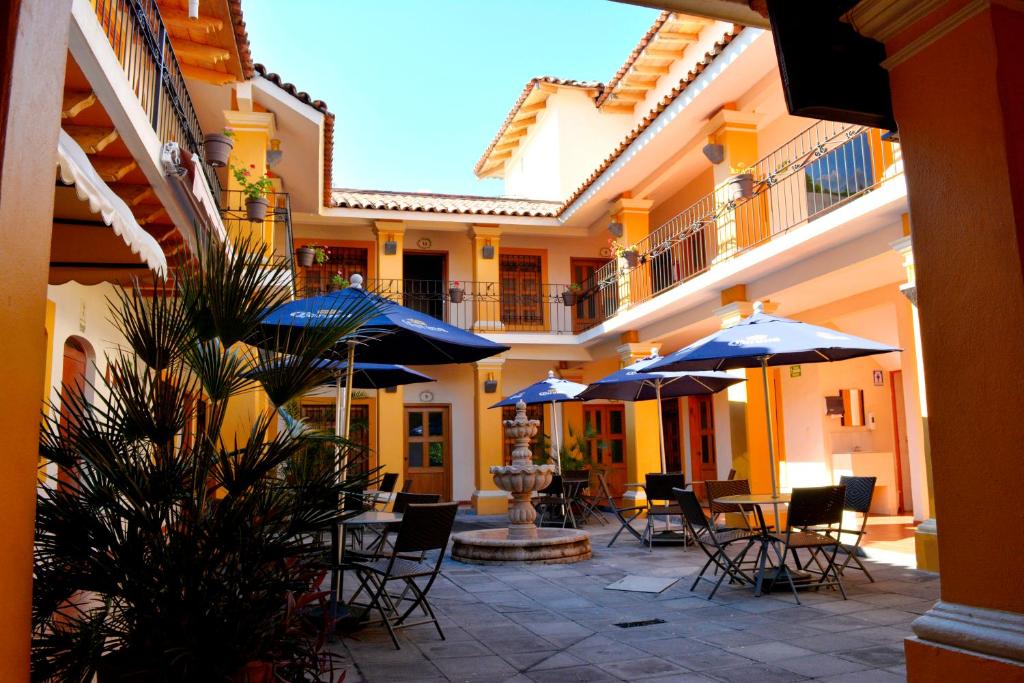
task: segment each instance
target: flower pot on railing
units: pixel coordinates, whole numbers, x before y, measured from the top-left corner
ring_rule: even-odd
[[[454,304],[459,304],[464,301],[465,291],[462,287],[451,287],[448,291],[450,302]]]
[[[227,166],[230,155],[233,149],[233,140],[228,135],[220,134],[207,134],[204,139],[204,155],[207,163],[214,167],[218,168]]]
[[[298,266],[306,268],[307,267],[311,267],[314,263],[316,252],[312,247],[301,247],[296,250],[296,261]]]
[[[753,196],[754,192],[754,182],[753,175],[749,173],[741,173],[730,179],[730,185],[731,197],[733,201],[737,201],[741,199],[747,199]]]
[[[269,206],[269,200],[265,197],[248,197],[246,200],[246,207],[247,217],[250,222],[263,222],[266,218]]]
[[[562,292],[561,294],[561,298],[564,306],[569,307],[576,305],[578,297],[578,291],[570,289]]]
[[[633,249],[627,249],[620,252],[620,257],[624,260],[627,267],[632,269],[638,265],[639,257],[637,250]]]

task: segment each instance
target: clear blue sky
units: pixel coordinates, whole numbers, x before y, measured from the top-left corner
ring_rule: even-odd
[[[255,60],[327,104],[335,115],[334,186],[494,195],[502,193],[501,181],[476,179],[472,169],[530,77],[542,75],[605,81],[613,75],[658,14],[653,10],[602,0],[386,0],[248,0],[242,5]]]

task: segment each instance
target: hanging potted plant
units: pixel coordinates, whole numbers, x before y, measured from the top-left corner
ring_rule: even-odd
[[[638,250],[634,247],[625,247],[621,245],[614,240],[609,240],[612,249],[618,259],[625,262],[626,267],[631,269],[637,266],[639,259]]]
[[[297,265],[304,268],[311,267],[314,262],[316,254],[316,248],[307,245],[301,247],[296,250],[296,257]]]
[[[459,281],[454,281],[448,290],[450,302],[456,304],[462,303],[464,299],[465,291],[462,287]]]
[[[267,175],[252,181],[252,173],[250,169],[254,169],[256,165],[251,165],[248,169],[232,167],[234,178],[238,182],[245,197],[247,217],[250,222],[260,222],[266,219],[269,203],[267,196],[273,189],[273,182]]]
[[[332,289],[335,291],[343,289],[349,286],[350,283],[348,279],[344,277],[340,270],[332,276],[331,281]]]
[[[578,297],[581,290],[581,286],[575,282],[569,285],[567,290],[562,292],[561,295],[563,306],[570,307],[574,306],[577,302]]]
[[[743,164],[730,168],[735,174],[729,181],[729,194],[732,201],[738,201],[742,199],[747,199],[753,196],[754,192],[754,181],[753,174],[745,171],[747,167]]]
[[[233,149],[233,144],[234,132],[230,129],[225,129],[219,134],[215,133],[207,134],[204,139],[204,155],[207,163],[212,166],[217,168],[224,167],[228,164],[228,160]]]

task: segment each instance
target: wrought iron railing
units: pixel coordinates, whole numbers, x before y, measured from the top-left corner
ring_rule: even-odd
[[[538,284],[526,287],[502,289],[502,283],[483,282],[404,279],[375,279],[364,281],[364,287],[389,298],[405,306],[442,320],[457,327],[481,333],[507,333],[572,334],[582,329],[581,321],[587,320],[585,306],[567,284]],[[332,284],[319,281],[315,284],[300,285],[300,295],[307,297],[319,295],[338,287],[346,286],[347,282]]]
[[[203,147],[203,133],[166,28],[160,15],[156,0],[92,0],[97,17],[137,97],[161,142],[176,142],[200,159],[213,197],[218,203],[222,201],[220,181],[214,169],[206,163]]]
[[[269,205],[264,222],[251,222],[248,216],[245,193],[239,190],[228,190],[223,192],[223,200],[221,206],[221,217],[228,235],[232,240],[241,235],[249,234],[254,231],[261,232],[264,240],[273,246],[274,252],[285,259],[292,284],[298,281],[293,246],[293,229],[289,194],[273,192],[267,195]]]
[[[851,124],[819,121],[750,167],[734,181],[720,186],[631,246],[627,251],[598,269],[583,285],[585,297],[596,297],[601,305],[594,307],[604,314],[590,323],[592,328],[628,307],[650,299],[711,269],[715,264],[733,258],[872,191],[891,178],[902,174],[902,161],[898,144],[885,141],[880,130]]]

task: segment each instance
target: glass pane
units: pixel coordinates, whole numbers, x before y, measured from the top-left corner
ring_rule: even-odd
[[[428,413],[428,431],[430,436],[443,436],[443,412],[433,412]]]
[[[624,442],[620,440],[613,440],[610,442],[611,456],[611,460],[613,464],[624,463]]]
[[[609,432],[612,434],[623,434],[623,423],[624,413],[620,410],[612,410],[609,414]]]
[[[408,436],[423,436],[423,413],[412,412],[408,414]]]
[[[444,467],[443,443],[439,442],[431,442],[429,445],[429,467]]]
[[[700,427],[702,430],[706,430],[708,427],[708,403],[702,399],[699,403]]]
[[[408,467],[423,467],[423,443],[418,442],[408,443]]]
[[[701,460],[703,464],[708,464],[711,462],[710,453],[711,453],[710,440],[708,435],[701,435]]]

